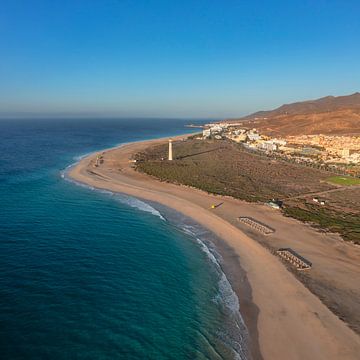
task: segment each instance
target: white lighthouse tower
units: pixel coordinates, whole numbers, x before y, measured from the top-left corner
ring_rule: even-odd
[[[169,143],[168,156],[168,160],[171,161],[173,160],[172,145],[172,139],[169,139]]]

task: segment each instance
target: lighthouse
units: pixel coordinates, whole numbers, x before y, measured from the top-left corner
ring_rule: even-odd
[[[169,139],[169,143],[168,156],[168,160],[171,161],[173,160],[172,147],[172,139]]]

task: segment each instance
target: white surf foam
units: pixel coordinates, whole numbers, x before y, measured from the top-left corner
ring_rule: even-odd
[[[91,154],[92,153],[89,153],[77,156],[72,159],[76,160],[75,162],[69,165],[63,170],[60,173],[61,178],[65,180],[75,184],[79,186],[111,196],[113,196],[122,203],[131,207],[151,214],[158,217],[164,221],[166,221],[160,212],[153,207],[149,204],[137,198],[103,189],[99,189],[94,187],[75,180],[68,176],[70,169],[77,165],[83,158]],[[118,147],[126,145],[128,143],[122,143],[118,145]]]
[[[219,275],[218,286],[218,295],[213,299],[223,307],[228,315],[227,316],[231,324],[231,327],[235,327],[234,330],[229,329],[225,332],[219,331],[218,336],[223,342],[233,353],[234,359],[243,360],[249,357],[246,344],[246,339],[248,335],[247,329],[240,312],[240,308],[238,296],[233,289],[226,275],[222,270],[221,264],[222,260],[221,255],[217,252],[212,243],[206,240],[202,240],[199,235],[206,238],[207,234],[203,230],[191,225],[182,224],[181,229],[186,233],[195,238],[201,249],[207,256],[210,261],[214,264],[215,268]]]
[[[149,204],[137,198],[121,194],[117,194],[117,199],[122,203],[137,209],[145,212],[150,213],[155,216],[156,216],[165,221],[165,219],[160,212],[153,207]]]
[[[223,270],[222,272],[221,263],[222,259],[220,254],[217,253],[215,249],[199,238],[199,236],[206,235],[206,231],[194,227],[194,226],[183,224],[180,227],[183,231],[194,238],[199,244],[201,249],[215,266],[215,267],[219,273],[218,290],[219,288],[219,298],[215,300],[223,304],[235,320],[237,329],[241,331],[241,338],[246,335],[247,330],[240,312],[239,300]],[[76,158],[78,160],[69,166],[61,172],[61,177],[66,180],[80,186],[112,196],[114,196],[122,203],[137,209],[151,214],[158,217],[164,221],[167,221],[159,211],[149,204],[137,198],[120,193],[116,193],[106,190],[98,189],[72,179],[67,175],[71,168],[77,164],[81,159],[88,155],[83,155]],[[226,342],[234,353],[234,358],[242,360],[246,359],[246,346],[242,340],[238,341],[229,341],[229,338]]]
[[[82,160],[84,158],[92,154],[92,152],[84,154],[80,155],[77,155],[73,157],[73,160],[75,160],[75,164]]]
[[[193,227],[188,225],[183,225],[182,227],[183,231],[195,237],[196,240],[200,246],[201,250],[207,255],[211,262],[215,264],[216,268],[220,275],[220,278],[218,284],[221,300],[226,307],[232,312],[236,313],[240,311],[239,300],[230,283],[224,272],[222,271],[221,264],[222,259],[215,249],[211,248],[202,240],[196,235],[197,230]]]
[[[153,207],[149,204],[137,198],[103,189],[96,188],[92,186],[77,181],[69,177],[67,173],[73,165],[69,165],[65,170],[61,172],[61,177],[65,180],[87,189],[101,193],[113,197],[121,203],[137,209],[141,211],[149,213],[160,218],[161,220],[166,221],[160,212]]]

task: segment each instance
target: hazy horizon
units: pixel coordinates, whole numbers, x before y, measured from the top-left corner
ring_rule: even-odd
[[[0,6],[0,27],[2,35],[0,39],[0,117],[104,117],[201,118],[218,119],[243,116],[256,111],[275,108],[283,104],[334,95],[346,95],[359,91],[360,77],[358,66],[360,59],[360,25],[358,19],[360,5],[359,1],[291,1],[258,1],[252,2],[231,0],[226,2],[201,0],[195,2],[188,0],[178,3],[155,0],[134,2],[109,0],[88,2],[84,0],[53,2],[38,0],[17,2],[6,0]]]
[[[200,117],[180,116],[176,117],[172,116],[145,116],[127,115],[129,116],[118,114],[120,115],[92,114],[77,114],[41,113],[26,113],[24,114],[0,114],[0,121],[3,120],[45,120],[80,120],[84,119],[95,120],[127,120],[131,119],[138,120],[181,120],[188,121],[190,125],[192,121],[196,122],[205,121],[215,121],[221,119],[217,117]]]

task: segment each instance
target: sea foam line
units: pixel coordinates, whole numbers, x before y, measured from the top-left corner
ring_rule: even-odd
[[[147,212],[152,214],[153,215],[158,217],[164,221],[166,221],[162,214],[157,210],[149,204],[135,197],[130,196],[122,194],[116,194],[116,198],[122,203],[128,205],[141,211]]]
[[[223,271],[221,266],[222,256],[198,237],[196,229],[192,226],[183,224],[181,228],[185,233],[193,237],[200,246],[201,250],[206,254],[208,258],[214,265],[219,274],[220,278],[218,284],[220,299],[214,299],[216,300],[220,300],[229,313],[229,317],[233,319],[240,339],[230,338],[225,334],[219,334],[219,337],[222,338],[224,343],[234,352],[234,359],[243,360],[248,358],[246,340],[248,333],[246,326],[241,315],[238,296],[233,289],[226,275]]]
[[[77,161],[69,165],[63,170],[60,172],[60,176],[65,180],[72,183],[90,190],[98,192],[113,197],[121,203],[129,206],[138,210],[149,213],[160,218],[161,220],[166,221],[162,214],[157,210],[149,204],[135,197],[134,197],[120,193],[109,191],[111,190],[100,189],[75,180],[69,176],[69,171],[81,161],[85,157],[90,154],[84,154],[75,158]]]
[[[223,299],[225,304],[228,309],[235,313],[240,311],[239,300],[231,285],[221,267],[220,263],[222,259],[220,255],[213,249],[206,245],[206,243],[198,237],[193,227],[185,224],[182,228],[184,232],[194,237],[200,246],[201,250],[205,253],[212,263],[214,263],[216,267],[220,274],[219,287],[220,290],[223,295]]]
[[[237,295],[233,289],[226,275],[222,270],[220,262],[221,262],[221,256],[214,249],[210,249],[203,240],[199,238],[195,228],[191,226],[183,224],[182,226],[176,226],[187,234],[194,238],[199,245],[201,249],[215,266],[220,275],[220,278],[218,284],[221,300],[227,309],[238,321],[237,327],[240,332],[242,341],[236,342],[229,345],[234,353],[234,359],[245,360],[247,357],[246,345],[242,335],[247,336],[247,330],[240,312],[239,300]],[[97,188],[75,180],[69,177],[68,172],[75,166],[85,157],[91,154],[91,153],[78,156],[74,158],[76,161],[65,168],[61,173],[61,177],[65,180],[82,187],[114,197],[122,203],[129,206],[151,214],[158,217],[164,221],[167,221],[160,212],[149,204],[135,197],[102,189]],[[124,143],[119,146],[125,145]]]

